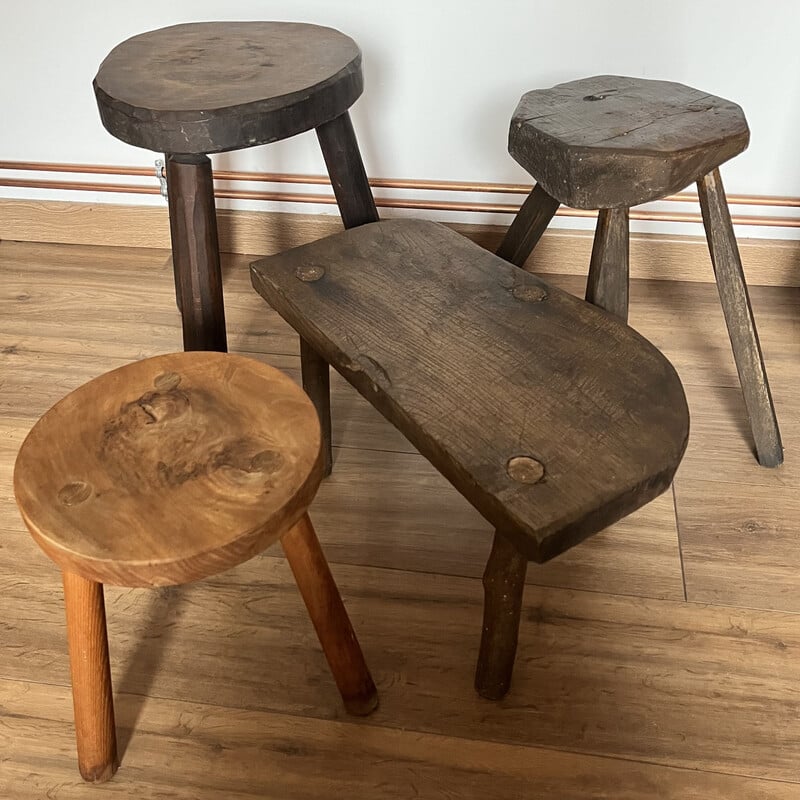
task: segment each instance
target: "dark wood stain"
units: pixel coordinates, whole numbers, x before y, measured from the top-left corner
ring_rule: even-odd
[[[569,207],[588,209],[634,206],[677,192],[748,147],[749,131],[744,114],[738,104],[681,84],[618,76],[596,76],[525,93],[514,112],[509,133],[509,152],[537,181],[545,192]]]
[[[408,437],[493,525],[504,532],[529,559],[546,561],[653,498],[668,486],[687,442],[688,414],[682,388],[672,367],[650,344],[608,315],[492,255],[439,224],[411,220],[397,220],[361,227],[255,263],[252,270],[254,286],[321,356],[327,360]],[[531,454],[546,467],[547,478],[532,485],[512,480],[506,469],[510,458]],[[325,277],[313,283],[300,282],[295,274],[305,264],[327,263]],[[521,303],[514,295],[542,292],[547,299]]]
[[[705,228],[722,304],[760,464],[774,468],[784,460],[781,439],[737,245],[718,167],[747,147],[750,133],[743,111],[737,104],[680,84],[615,76],[596,76],[524,94],[511,122],[508,151],[538,181],[507,231],[497,254],[518,266],[523,266],[560,203],[579,208],[600,209],[587,282],[586,300],[627,321],[628,314],[629,254],[628,207],[669,195],[696,180]]]
[[[222,152],[274,142],[320,126],[343,114],[362,93],[361,52],[352,39],[333,29],[299,23],[269,22],[208,22],[176,25],[135,36],[116,46],[102,63],[93,84],[102,122],[111,134],[128,143],[158,152],[193,154]]]

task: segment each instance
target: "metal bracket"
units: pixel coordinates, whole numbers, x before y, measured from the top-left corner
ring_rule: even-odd
[[[160,185],[160,193],[164,198],[168,198],[167,183],[165,172],[165,164],[163,159],[157,159],[155,162],[155,173]]]

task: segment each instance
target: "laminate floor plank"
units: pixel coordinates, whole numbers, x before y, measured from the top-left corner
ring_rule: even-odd
[[[473,579],[342,565],[333,569],[381,693],[381,706],[370,719],[347,720],[285,561],[269,554],[207,582],[157,591],[108,588],[107,596],[112,672],[117,692],[148,698],[217,705],[225,707],[507,744],[530,746],[772,780],[798,780],[796,753],[800,748],[800,698],[795,690],[800,680],[800,616],[540,587],[527,587],[514,687],[504,701],[495,704],[477,697],[472,689],[472,669],[477,652],[481,605],[480,581]],[[55,571],[34,581],[11,575],[0,579],[6,618],[0,679],[67,686],[68,674],[58,576]]]
[[[631,322],[670,356],[685,381],[693,421],[689,447],[672,492],[547,565],[530,567],[513,689],[500,704],[479,699],[472,688],[482,609],[481,574],[492,536],[486,524],[414,449],[337,375],[332,380],[335,468],[310,511],[381,694],[381,708],[369,719],[347,718],[289,570],[278,547],[210,581],[156,591],[107,588],[111,656],[124,758],[120,773],[103,788],[84,786],[76,772],[60,575],[24,530],[13,500],[11,481],[15,454],[34,420],[62,396],[94,376],[134,359],[181,347],[167,251],[28,244],[0,241],[0,797],[72,799],[103,793],[134,798],[304,798],[343,795],[371,798],[512,798],[550,796],[571,800],[786,799],[800,796],[800,648],[798,468],[794,456],[800,445],[800,313],[797,289],[751,287],[751,294],[786,445],[785,466],[766,471],[755,464],[733,363],[714,285],[632,281]],[[298,339],[249,287],[248,255],[223,259],[230,347],[272,364],[299,380]],[[577,276],[546,276],[579,296],[586,282]]]
[[[113,780],[100,789],[82,783],[75,772],[68,690],[60,687],[0,680],[0,702],[10,713],[0,735],[6,746],[0,761],[0,793],[16,800],[79,800],[103,794],[112,797],[182,800],[273,798],[284,800],[309,800],[337,796],[404,800],[410,797],[471,799],[552,796],[564,800],[606,800],[611,786],[616,800],[658,797],[667,800],[790,800],[799,787],[792,785],[509,745],[249,711],[231,711],[220,707],[176,701],[150,700],[142,708],[140,697],[117,695],[117,713],[123,733],[135,721],[122,766]]]

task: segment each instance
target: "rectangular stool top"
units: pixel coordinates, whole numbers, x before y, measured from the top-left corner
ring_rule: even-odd
[[[409,439],[475,508],[533,561],[546,561],[650,501],[668,487],[684,451],[688,434],[688,412],[682,386],[671,364],[648,341],[610,315],[553,287],[486,251],[443,225],[419,220],[392,220],[365,225],[256,262],[251,269],[253,286],[302,337]]]

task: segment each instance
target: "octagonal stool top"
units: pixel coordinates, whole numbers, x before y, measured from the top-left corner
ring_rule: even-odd
[[[303,23],[246,21],[181,24],[141,34],[118,44],[101,64],[93,84],[103,124],[111,134],[127,143],[159,152],[185,154],[207,154],[250,147],[280,140],[320,126],[345,113],[363,91],[360,51],[354,40],[334,29]]]
[[[742,109],[736,103],[678,83],[617,76],[596,76],[526,93],[521,99],[512,118],[509,135],[509,152],[548,194],[569,207],[587,209],[629,207],[660,198],[679,191],[744,150],[749,143],[749,129]]]

